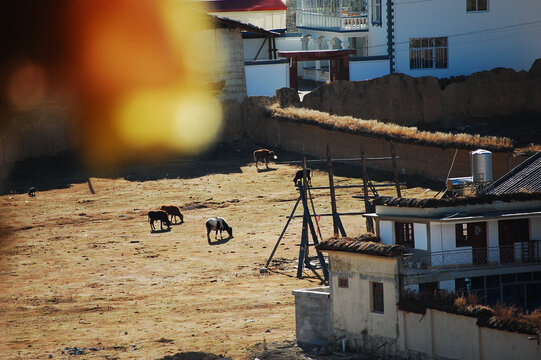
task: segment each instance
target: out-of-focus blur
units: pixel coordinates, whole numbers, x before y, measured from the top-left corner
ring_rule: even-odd
[[[155,159],[172,154],[192,154],[202,150],[214,139],[221,126],[221,108],[213,89],[209,85],[219,71],[216,67],[218,55],[214,50],[211,25],[200,1],[155,0],[20,0],[4,2],[1,6],[3,47],[0,59],[0,132],[7,135],[15,123],[31,112],[39,112],[42,119],[67,119],[71,141],[81,153],[89,166],[108,169],[130,162]],[[17,140],[20,135],[2,137],[2,146]]]

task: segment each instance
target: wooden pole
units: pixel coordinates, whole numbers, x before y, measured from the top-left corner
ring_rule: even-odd
[[[336,201],[335,194],[333,174],[331,155],[330,151],[330,147],[327,143],[327,149],[326,147],[327,154],[328,166],[329,184],[331,201],[331,205],[333,217],[333,229],[334,237],[339,237],[339,230],[337,222],[335,217],[337,213]]]
[[[89,189],[91,193],[91,194],[95,194],[94,188],[93,188],[90,177],[88,177],[87,181]]]
[[[365,160],[364,159],[364,149],[361,145],[361,160],[363,180],[364,204],[365,202],[365,211],[368,212],[370,211],[371,207],[368,194],[368,179]],[[374,233],[374,230],[372,218],[368,217],[366,219],[366,227],[368,232]]]
[[[395,143],[391,142],[391,151],[392,165],[393,169],[397,195],[398,198],[401,198],[401,192],[399,176],[398,169],[396,161],[396,157],[394,144]]]
[[[292,219],[294,218],[294,214],[299,203],[301,199],[301,197],[299,197],[296,202],[290,216],[287,221],[282,232],[279,237],[277,242],[274,247],[271,254],[268,259],[264,268],[268,267],[282,239],[291,220]]]

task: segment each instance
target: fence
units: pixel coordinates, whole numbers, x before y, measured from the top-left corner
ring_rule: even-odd
[[[402,257],[402,264],[406,267],[419,268],[436,267],[452,265],[464,265],[487,266],[532,263],[541,263],[541,240],[532,240],[527,242],[518,242],[513,245],[479,248],[468,247],[458,250],[431,252],[417,251],[406,254]]]

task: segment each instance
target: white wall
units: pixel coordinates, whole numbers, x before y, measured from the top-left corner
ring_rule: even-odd
[[[537,217],[535,218],[531,218],[530,222],[531,230],[530,239],[533,240],[541,240],[541,218]]]
[[[298,36],[284,36],[276,37],[275,39],[277,51],[292,51],[301,50],[302,46],[301,39],[300,35]],[[254,60],[261,45],[265,39],[263,38],[244,38],[243,43],[244,52],[245,60],[250,61]],[[269,60],[268,47],[268,42],[266,42],[258,55],[257,60]]]
[[[372,60],[366,61],[364,60],[350,61],[350,80],[353,81],[367,80],[380,77],[389,74],[390,70],[389,59],[383,60]]]
[[[388,55],[387,34],[387,13],[386,0],[381,1],[382,11],[382,22],[381,26],[372,24],[372,0],[368,0],[369,14],[368,12],[369,17],[368,21],[369,27],[367,43],[368,48],[367,55],[370,56],[384,55]],[[386,69],[389,71],[389,68]]]
[[[414,230],[414,240],[415,248],[417,249],[424,250],[428,250],[428,242],[427,225],[425,224],[419,223],[415,223],[413,224]]]
[[[394,239],[393,232],[393,222],[391,221],[385,221],[381,220],[383,221],[379,221],[379,235],[382,244],[392,245],[394,242],[393,237]]]
[[[456,241],[455,224],[430,223],[430,240],[432,264],[436,266],[458,264],[472,264],[472,247],[456,247]],[[442,251],[461,251],[460,256],[445,256],[445,254],[441,254]]]
[[[528,70],[535,59],[541,58],[541,42],[539,38],[541,31],[541,0],[489,0],[489,12],[466,13],[466,0],[442,0],[422,1],[396,0],[394,5],[395,23],[395,39],[396,71],[413,76],[427,76],[446,77],[460,75],[467,75],[476,71],[487,70],[497,67],[506,67],[518,70]],[[409,38],[448,36],[448,69],[409,69]]]
[[[276,63],[259,65],[245,65],[246,76],[247,96],[274,96],[277,89],[289,86],[289,64],[286,62],[280,62]]]

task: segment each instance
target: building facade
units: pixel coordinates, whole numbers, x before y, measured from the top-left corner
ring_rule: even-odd
[[[367,61],[359,64],[359,69],[352,67],[352,80],[360,80],[382,75],[382,68],[388,73],[398,72],[416,77],[431,76],[442,78],[465,75],[498,67],[512,68],[517,71],[528,70],[536,59],[541,57],[541,43],[537,40],[541,30],[541,2],[534,0],[520,0],[512,2],[504,0],[462,0],[452,1],[444,0],[422,1],[399,0],[296,0],[296,26],[302,33],[302,49],[311,50],[341,48],[353,48],[357,50],[358,61]],[[304,76],[326,80],[326,64],[309,63],[305,67]]]

